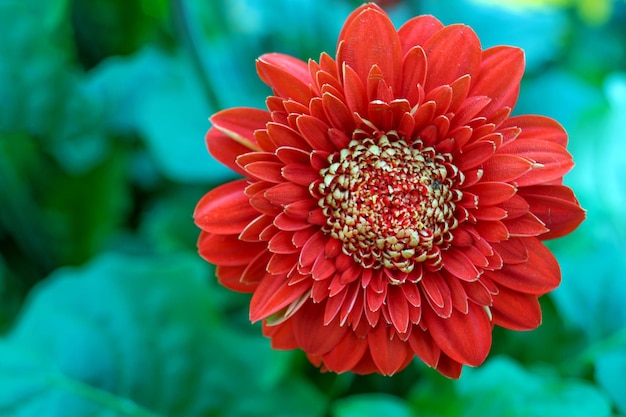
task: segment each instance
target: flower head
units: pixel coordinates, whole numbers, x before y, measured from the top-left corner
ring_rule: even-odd
[[[444,26],[432,16],[417,16],[396,30],[383,9],[368,3],[350,14],[339,36],[336,58],[323,53],[318,61],[303,62],[286,54],[266,54],[257,60],[257,71],[275,94],[267,99],[267,110],[236,108],[215,113],[206,140],[213,156],[245,177],[211,190],[196,206],[195,221],[202,230],[198,243],[200,255],[217,266],[218,281],[232,290],[251,293],[250,320],[263,322],[263,331],[277,349],[301,348],[313,363],[333,372],[380,373],[390,375],[406,367],[415,355],[448,377],[459,377],[463,363],[475,367],[484,361],[490,349],[494,324],[513,330],[532,330],[542,322],[538,297],[559,286],[560,266],[541,240],[562,236],[574,230],[585,216],[571,190],[562,185],[562,178],[574,165],[566,148],[567,134],[555,120],[539,116],[509,116],[517,98],[524,67],[524,51],[506,45],[483,50],[475,33],[465,25]]]

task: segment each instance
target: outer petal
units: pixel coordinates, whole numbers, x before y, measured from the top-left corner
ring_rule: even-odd
[[[402,46],[403,54],[406,54],[409,50],[415,46],[420,46],[425,44],[433,35],[444,27],[440,21],[431,15],[423,15],[411,19],[401,26],[398,32]]]
[[[373,65],[377,65],[380,69],[384,80],[397,92],[400,85],[402,57],[402,52],[398,35],[389,17],[376,6],[368,5],[365,8],[357,9],[358,15],[353,13],[346,23],[340,35],[338,50],[338,65],[343,66],[344,62],[356,72],[364,85],[367,85],[368,75]]]
[[[257,71],[261,79],[274,90],[277,95],[283,98],[289,98],[306,105],[313,96],[312,89],[312,82],[307,64],[295,58],[288,55],[276,53],[262,55],[257,61]]]
[[[513,108],[518,96],[520,82],[522,78],[525,66],[523,49],[507,46],[496,46],[483,51],[479,75],[473,84],[470,90],[470,95],[477,96],[489,96],[492,100],[488,106],[481,112],[481,116],[484,116],[489,121],[494,114],[503,107],[509,107]]]
[[[515,182],[520,186],[537,185],[562,178],[574,165],[571,155],[560,145],[556,143],[533,139],[523,140],[518,139],[500,148],[503,154],[507,153],[525,158],[534,162],[533,169],[517,178]]]
[[[481,47],[479,39],[470,27],[462,25],[452,25],[444,28],[431,37],[424,46],[428,61],[428,72],[425,88],[427,92],[439,86],[453,83],[456,79],[468,73],[474,79],[479,70],[481,59]]]
[[[250,222],[256,218],[259,214],[249,203],[249,197],[243,192],[248,182],[245,180],[236,180],[222,185],[212,190],[203,197],[199,202],[194,213],[194,218],[196,225],[207,232],[219,234],[239,234]]]
[[[532,139],[540,141],[547,141],[555,143],[565,147],[568,141],[567,134],[562,126],[553,119],[547,117],[534,115],[523,115],[509,118],[502,123],[501,129],[509,127],[518,127],[522,129],[518,139],[522,140],[527,139]]]
[[[359,338],[352,332],[348,332],[340,342],[327,354],[323,355],[323,362],[329,370],[340,373],[352,370],[361,360],[368,348],[368,343],[366,339]]]
[[[250,304],[250,321],[254,322],[266,318],[287,306],[304,294],[310,287],[310,282],[302,281],[294,285],[289,285],[289,281],[286,277],[278,276],[272,276],[267,274],[261,281],[253,295]]]
[[[513,330],[522,331],[535,329],[541,324],[542,318],[541,308],[538,300],[537,295],[520,293],[506,288],[500,288],[499,293],[493,297],[492,315],[494,324]]]
[[[585,210],[581,208],[573,192],[567,187],[559,185],[539,185],[541,186],[524,187],[519,190],[519,194],[528,202],[531,212],[544,222],[549,231],[541,236],[541,239],[551,239],[563,236],[575,230],[578,226],[585,218]]]
[[[492,335],[492,325],[483,307],[469,302],[467,315],[456,311],[447,319],[442,319],[429,308],[423,308],[423,314],[427,327],[435,341],[443,351],[455,361],[473,366],[478,366],[485,360],[491,347]]]
[[[529,257],[527,262],[505,266],[503,269],[496,271],[485,271],[486,276],[498,284],[505,286],[513,290],[530,294],[544,294],[554,289],[559,285],[561,278],[560,269],[556,260],[548,248],[537,238],[531,237],[521,239],[528,252]],[[505,241],[502,245],[506,245]]]
[[[264,129],[267,123],[271,121],[271,117],[268,111],[250,108],[233,108],[218,112],[210,118],[213,128],[208,131],[205,139],[210,153],[219,161],[240,174],[245,175],[243,169],[236,164],[235,160],[239,155],[253,151],[257,151],[261,150],[254,136],[254,131],[260,129]]]
[[[392,375],[407,365],[407,362],[411,360],[413,353],[408,343],[401,340],[394,331],[384,326],[377,326],[368,333],[369,350],[373,360],[382,375]]]
[[[200,235],[198,245],[200,255],[209,262],[216,265],[235,266],[249,264],[260,252],[266,248],[266,243],[249,243],[240,241],[236,235],[220,235],[209,233],[203,231]]]

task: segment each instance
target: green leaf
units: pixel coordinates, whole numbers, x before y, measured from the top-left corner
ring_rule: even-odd
[[[89,169],[102,160],[102,156],[107,154],[108,144],[102,123],[100,105],[83,90],[84,73],[75,60],[69,13],[67,13],[67,0],[53,0],[48,2],[32,1],[19,1],[0,2],[0,25],[7,36],[0,43],[0,98],[0,132],[24,133],[41,138],[41,147],[54,156],[59,164],[68,172],[79,173]]]
[[[180,254],[156,258],[103,255],[82,268],[60,269],[36,287],[12,333],[0,343],[0,415],[9,417],[24,416],[53,417],[106,416],[157,417],[268,415],[288,416],[292,415],[317,416],[323,412],[325,401],[319,392],[307,382],[289,374],[286,360],[291,354],[271,351],[266,340],[259,336],[253,337],[227,328],[226,320],[215,308],[209,289],[204,281],[207,277],[205,263],[195,255]],[[269,401],[271,397],[288,399],[283,402]]]
[[[144,140],[156,164],[164,175],[171,179],[186,182],[210,181],[218,184],[234,177],[234,173],[213,159],[207,151],[204,137],[210,126],[208,118],[217,109],[210,109],[203,95],[202,86],[187,57],[181,52],[169,55],[152,46],[147,46],[131,56],[122,58],[118,57],[107,59],[91,72],[88,84],[90,93],[106,103],[106,118],[112,127],[122,133],[139,133]]]
[[[616,349],[597,357],[595,364],[595,378],[604,389],[614,402],[618,410],[622,413],[626,414],[626,342]]]
[[[332,417],[355,417],[374,416],[397,417],[409,417],[413,415],[406,401],[394,396],[386,394],[363,394],[352,396],[338,400],[332,406]]]
[[[459,381],[451,381],[432,375],[426,374],[426,378],[415,385],[410,398],[415,414],[421,417],[606,417],[612,416],[610,402],[603,392],[586,381],[561,377],[551,368],[524,368],[508,357],[492,357],[480,368],[465,368]]]
[[[562,379],[548,370],[539,370],[532,372],[523,368],[508,358],[498,357],[492,359],[485,365],[476,369],[465,369],[463,377],[457,382],[457,391],[465,402],[463,416],[468,417],[535,417],[559,417],[563,416],[574,417],[603,417],[612,415],[610,403],[603,393],[585,381],[574,379]]]
[[[581,330],[587,337],[587,341],[599,341],[622,329],[626,323],[626,282],[624,278],[626,271],[626,261],[621,254],[624,248],[609,240],[604,243],[601,248],[589,251],[584,255],[590,259],[594,259],[598,262],[581,262],[581,257],[563,254],[559,257],[563,271],[563,281],[560,287],[552,293],[557,308],[567,324]]]

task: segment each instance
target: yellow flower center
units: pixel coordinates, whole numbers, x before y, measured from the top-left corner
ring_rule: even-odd
[[[319,171],[323,179],[319,186],[320,197],[319,204],[328,219],[324,231],[343,243],[343,251],[364,267],[373,268],[387,267],[411,273],[416,263],[441,256],[437,246],[447,246],[452,238],[451,231],[459,225],[455,215],[456,204],[463,194],[456,188],[463,180],[463,175],[451,162],[451,154],[438,154],[433,147],[424,147],[421,141],[417,140],[410,145],[393,130],[374,138],[370,134],[360,139],[358,130],[347,147],[329,157],[329,166]]]

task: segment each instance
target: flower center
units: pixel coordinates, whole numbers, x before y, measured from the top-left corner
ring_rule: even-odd
[[[410,145],[393,130],[385,134],[371,135],[357,130],[347,148],[328,157],[330,165],[320,171],[323,180],[319,186],[320,197],[319,204],[328,219],[324,231],[343,243],[343,251],[364,267],[398,269],[404,272],[411,272],[417,263],[429,260],[432,265],[440,263],[440,249],[447,247],[452,239],[451,230],[457,227],[458,221],[455,217],[456,204],[463,195],[456,187],[463,181],[463,175],[451,162],[451,154],[438,154],[433,147],[424,147],[419,138]]]

